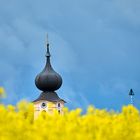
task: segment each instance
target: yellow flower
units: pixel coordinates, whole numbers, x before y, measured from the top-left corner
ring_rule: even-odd
[[[0,94],[4,94],[5,93],[4,88],[0,87]]]
[[[140,140],[140,113],[138,109],[131,105],[122,107],[122,112],[108,111],[104,109],[96,109],[95,107],[91,106],[87,109],[87,113],[81,113],[82,110],[80,108],[73,110],[69,111],[68,109],[64,108],[64,116],[57,113],[50,115],[44,112],[38,117],[35,121],[33,117],[34,109],[32,104],[24,100],[15,106],[9,105],[8,106],[0,105],[0,140],[57,140],[112,140]]]
[[[0,97],[4,97],[3,98],[6,96],[6,93],[3,87],[0,87]]]

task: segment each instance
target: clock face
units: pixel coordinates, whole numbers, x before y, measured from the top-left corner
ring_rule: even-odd
[[[43,102],[41,105],[42,108],[46,108],[47,107],[46,103]]]

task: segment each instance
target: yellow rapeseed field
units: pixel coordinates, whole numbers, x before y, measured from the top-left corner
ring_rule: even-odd
[[[64,114],[63,116],[56,113],[53,115],[49,115],[45,113],[40,115],[38,119],[36,120],[33,119],[33,105],[30,103],[25,102],[27,101],[22,101],[15,106],[9,105],[8,106],[0,105],[0,140],[140,140],[140,117],[139,110],[130,105],[123,107],[121,112],[118,112],[102,110],[97,109],[91,106],[87,110],[87,114],[81,114],[81,109],[71,110],[73,111],[68,111],[68,109],[64,109]]]
[[[0,98],[4,98],[6,95],[5,91],[3,87],[0,87]]]

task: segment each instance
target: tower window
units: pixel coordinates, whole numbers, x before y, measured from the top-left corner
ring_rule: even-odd
[[[41,106],[42,108],[46,108],[47,104],[46,106],[46,103],[43,102]]]
[[[59,109],[58,111],[59,115],[61,113]]]
[[[59,102],[58,105],[59,108],[61,106]]]

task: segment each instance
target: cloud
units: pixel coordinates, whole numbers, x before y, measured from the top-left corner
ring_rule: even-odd
[[[138,18],[140,13],[139,6],[140,2],[136,0],[135,1],[129,0],[117,1],[89,0],[86,2],[84,1],[74,0],[67,2],[63,0],[61,1],[54,1],[56,0],[48,1],[42,0],[42,2],[38,1],[16,1],[10,1],[6,0],[1,2],[0,11],[1,15],[0,22],[0,84],[5,86],[9,94],[7,101],[7,103],[11,103],[16,102],[22,98],[32,100],[37,97],[39,93],[34,84],[34,79],[37,73],[38,73],[43,69],[45,62],[45,39],[47,31],[49,34],[50,47],[52,56],[51,59],[54,69],[63,76],[63,87],[57,92],[69,101],[68,105],[71,109],[79,106],[84,108],[89,104],[94,104],[100,107],[118,108],[122,105],[127,103],[126,95],[129,89],[130,88],[134,88],[135,92],[139,93],[139,88],[140,78],[138,73],[140,69],[139,58],[140,60],[139,33],[139,27],[140,23]],[[114,98],[119,100],[113,105]],[[110,97],[110,101],[102,99]],[[138,105],[140,101],[136,101]]]

